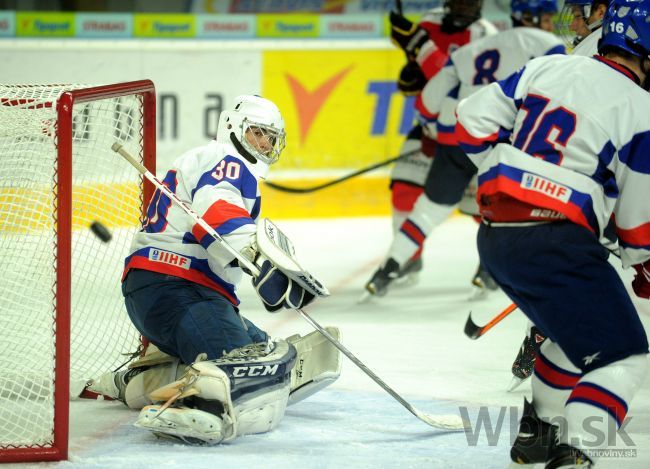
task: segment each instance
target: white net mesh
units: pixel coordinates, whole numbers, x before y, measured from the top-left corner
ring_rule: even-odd
[[[3,278],[0,282],[0,330],[4,331],[0,345],[0,449],[50,445],[53,437],[53,403],[56,313],[57,208],[64,202],[58,198],[56,102],[61,92],[82,86],[36,86],[0,85],[0,260]],[[139,339],[126,314],[120,289],[120,278],[131,237],[138,228],[142,201],[140,176],[109,148],[116,140],[126,145],[135,156],[142,150],[142,105],[140,96],[131,96],[93,101],[75,106],[73,110],[72,205],[71,333],[70,356],[71,393],[79,393],[88,379],[115,368],[125,361],[123,354],[137,350]],[[109,243],[102,243],[88,228],[93,221],[99,221],[114,235]]]

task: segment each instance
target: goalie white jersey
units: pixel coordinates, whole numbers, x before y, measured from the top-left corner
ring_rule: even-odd
[[[534,58],[523,70],[502,81],[490,85],[458,104],[457,137],[463,149],[478,167],[479,180],[478,201],[501,194],[518,201],[555,212],[601,236],[612,214],[615,218],[623,265],[627,266],[644,262],[650,258],[650,150],[650,94],[635,83],[635,77],[625,68],[602,57],[566,56]],[[500,218],[511,220],[516,214],[511,210]],[[596,89],[601,98],[596,106],[592,97]]]
[[[207,222],[230,246],[240,251],[249,244],[256,230],[256,224],[260,211],[260,194],[258,180],[248,162],[238,154],[233,146],[212,141],[205,146],[191,150],[177,159],[162,182]],[[142,231],[136,234],[132,243],[130,255],[126,258],[124,276],[133,268],[148,270],[184,278],[216,290],[236,305],[240,303],[234,289],[241,278],[242,270],[232,256],[224,249],[202,228],[160,191],[156,191],[149,203],[146,222]]]
[[[423,114],[436,118],[435,129],[428,129],[437,136],[439,142],[448,145],[457,145],[454,129],[456,121],[455,116],[456,99],[460,100],[470,95],[480,88],[493,82],[504,79],[524,66],[530,59],[544,55],[565,53],[565,48],[561,40],[555,35],[537,28],[527,27],[517,27],[486,37],[464,45],[453,52],[443,69],[424,87],[422,95]],[[429,119],[429,126],[435,120]]]

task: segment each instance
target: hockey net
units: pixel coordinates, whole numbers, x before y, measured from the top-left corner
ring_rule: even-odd
[[[120,289],[120,278],[132,235],[141,226],[143,200],[148,200],[150,188],[133,169],[111,150],[111,143],[118,141],[150,169],[155,171],[155,92],[151,81],[144,81],[92,87],[77,85],[0,85],[0,255],[3,275],[0,281],[0,330],[4,331],[0,345],[0,461],[54,460],[67,458],[69,398],[80,394],[87,380],[119,367],[126,359],[124,355],[137,350],[140,340],[126,313]],[[102,242],[88,227],[96,220],[112,231],[111,242]]]

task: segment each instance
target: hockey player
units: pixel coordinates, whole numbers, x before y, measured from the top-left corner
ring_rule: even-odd
[[[272,341],[268,335],[239,313],[236,289],[243,273],[236,257],[158,189],[149,204],[143,229],[135,235],[125,265],[122,288],[129,317],[139,332],[152,343],[146,355],[130,365],[128,370],[105,375],[88,387],[90,391],[121,400],[134,409],[143,408],[136,425],[191,443],[219,443],[243,434],[264,432],[276,427],[282,418],[291,392],[295,390],[294,401],[303,398],[335,380],[340,370],[339,353],[318,334]],[[243,95],[236,98],[234,107],[221,113],[216,140],[186,153],[176,160],[164,179],[164,185],[202,217],[232,248],[260,266],[260,273],[253,278],[253,284],[266,309],[271,312],[286,308],[302,308],[314,299],[314,294],[289,277],[261,249],[260,232],[257,226],[261,203],[258,180],[266,177],[270,166],[278,160],[285,144],[284,121],[275,103],[258,96]],[[336,328],[329,330],[336,337]]]
[[[483,263],[505,292],[550,338],[540,347],[532,383],[532,403],[525,403],[520,429],[510,454],[517,463],[546,462],[546,468],[591,467],[596,456],[592,451],[606,446],[625,418],[629,404],[646,375],[648,347],[647,338],[629,294],[599,241],[611,215],[615,215],[622,264],[637,271],[631,286],[638,297],[650,299],[650,223],[648,153],[650,141],[650,81],[650,0],[614,0],[605,15],[598,56],[543,57],[532,60],[519,72],[476,93],[459,104],[457,133],[462,146],[478,167],[479,180],[478,199],[484,221],[479,228],[478,249]]]
[[[562,42],[555,35],[541,29],[542,24],[548,26],[548,20],[555,6],[555,2],[525,2],[517,0],[512,2],[512,17],[515,28],[474,41],[454,51],[441,71],[427,83],[421,95],[420,111],[422,115],[429,116],[428,133],[438,135],[438,144],[435,157],[426,178],[424,192],[420,194],[411,212],[397,232],[384,262],[366,285],[367,292],[374,295],[384,296],[390,283],[399,277],[408,264],[421,253],[426,236],[449,216],[460,201],[466,188],[476,171],[457,144],[454,131],[456,98],[463,98],[489,83],[505,78],[525,64],[530,58],[547,54],[564,53]],[[491,286],[491,279],[479,267],[474,284]]]
[[[597,44],[601,34],[602,20],[609,4],[611,0],[566,0],[559,18],[560,30],[568,45],[573,47],[572,53],[578,55],[592,56],[597,54]]]
[[[392,41],[403,49],[407,57],[407,62],[401,71],[398,82],[398,88],[406,95],[416,96],[416,103],[420,102],[420,93],[425,84],[441,70],[452,51],[463,45],[487,35],[496,34],[496,27],[481,17],[482,0],[445,0],[443,8],[433,9],[424,15],[417,25],[401,15],[391,11],[390,17]],[[411,211],[416,200],[423,191],[425,178],[435,152],[436,135],[430,133],[422,126],[422,122],[426,123],[426,116],[419,115],[418,124],[410,131],[402,148],[403,154],[417,148],[421,151],[396,163],[390,177],[393,231],[397,231]],[[421,252],[418,252],[399,274],[402,279],[415,278],[422,267]]]

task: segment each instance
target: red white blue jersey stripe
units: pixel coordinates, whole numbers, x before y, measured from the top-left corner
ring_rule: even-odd
[[[634,77],[627,69],[602,57],[567,56],[555,55],[532,60],[519,72],[500,82],[489,85],[460,103],[458,107],[457,137],[463,149],[478,167],[479,183],[478,196],[501,194],[562,213],[570,220],[586,227],[600,235],[613,214],[616,223],[623,266],[628,266],[645,262],[650,258],[650,203],[650,157],[650,95],[634,82]],[[596,98],[593,90],[599,90]]]
[[[176,160],[162,182],[198,214],[233,248],[240,250],[247,246],[256,230],[256,224],[260,211],[260,192],[255,169],[237,153],[233,146],[212,141],[208,145],[189,151]],[[232,256],[209,234],[181,209],[159,191],[155,192],[149,204],[146,221],[143,228],[134,238],[129,255],[126,259],[124,275],[132,268],[144,269],[187,279],[216,290],[237,306],[236,286],[241,278],[242,271]]]

